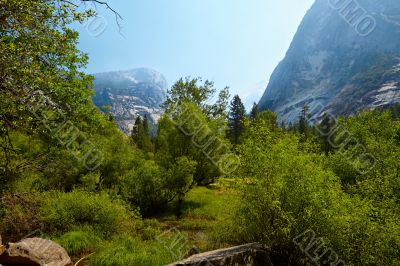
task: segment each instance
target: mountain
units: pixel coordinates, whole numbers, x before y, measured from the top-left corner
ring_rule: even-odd
[[[144,68],[133,69],[133,70],[102,73],[94,74],[94,89],[96,94],[93,98],[94,103],[102,110],[106,110],[106,106],[109,106],[111,114],[113,115],[122,131],[129,135],[137,117],[147,115],[150,120],[154,123],[159,119],[162,114],[162,110],[160,109],[160,105],[165,99],[167,88],[167,82],[164,76],[155,70]]]
[[[383,107],[400,101],[400,0],[317,0],[308,12],[301,23],[286,55],[273,72],[266,90],[259,103],[261,109],[270,109],[278,113],[279,117],[287,122],[296,120],[300,110],[305,105],[309,105],[312,115],[316,118],[325,112],[335,115],[351,115],[361,109]]]

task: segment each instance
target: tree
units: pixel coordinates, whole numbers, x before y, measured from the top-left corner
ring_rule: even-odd
[[[11,171],[19,171],[19,167],[15,165],[13,156],[17,153],[11,139],[12,132],[23,132],[33,135],[50,136],[57,132],[57,127],[68,117],[72,121],[84,113],[89,113],[92,90],[91,76],[87,75],[82,71],[88,61],[88,57],[77,49],[78,33],[67,26],[74,22],[82,22],[88,17],[95,14],[92,10],[85,12],[78,12],[77,7],[64,1],[56,1],[46,0],[40,1],[18,0],[2,0],[0,7],[0,50],[3,56],[0,57],[0,179],[9,179],[15,175]]]
[[[281,129],[285,131],[286,131],[286,124],[284,120],[282,120],[280,126]]]
[[[135,121],[135,123],[132,130],[131,135],[132,138],[134,143],[137,144],[139,140],[139,135],[142,129],[143,124],[142,120],[140,116],[138,116]]]
[[[148,121],[146,117],[143,120],[139,115],[136,120],[131,134],[133,141],[139,149],[149,152],[153,151],[153,147],[149,133],[148,126]]]
[[[219,92],[219,93],[217,102],[211,107],[212,111],[211,116],[214,118],[221,118],[226,119],[227,115],[227,110],[229,102],[230,94],[229,89],[230,88],[226,87]]]
[[[332,121],[329,115],[325,113],[324,112],[323,119],[317,128],[318,130],[319,136],[321,143],[322,149],[327,156],[332,150],[333,152],[333,146],[331,142],[334,138],[332,138],[332,129],[334,125],[334,121]]]
[[[258,104],[254,102],[253,105],[253,106],[250,113],[250,118],[251,120],[255,120],[260,112]]]
[[[278,126],[278,119],[277,114],[269,110],[265,110],[267,111],[260,112],[257,117],[256,121],[263,120],[265,123],[271,130],[275,130]]]
[[[226,111],[230,95],[228,86],[226,87],[219,92],[217,101],[213,104],[209,103],[215,96],[216,90],[214,83],[208,80],[203,82],[202,78],[193,78],[187,77],[184,79],[182,78],[175,83],[170,90],[167,91],[167,98],[161,106],[165,111],[167,113],[171,113],[184,104],[189,102],[194,104],[210,119],[220,119],[218,118],[226,119],[227,114]]]
[[[229,131],[228,134],[233,144],[238,144],[240,136],[243,134],[244,130],[243,119],[245,118],[246,112],[245,108],[239,96],[235,95],[230,105],[230,110],[228,120]]]
[[[308,105],[305,105],[302,109],[299,115],[299,122],[298,127],[299,133],[305,135],[303,136],[307,137],[309,133],[309,126],[308,122],[310,117],[309,109],[310,109]]]
[[[161,106],[165,109],[166,113],[173,111],[175,107],[180,105],[184,102],[190,102],[195,104],[199,107],[206,112],[210,111],[211,108],[212,107],[205,103],[213,96],[215,92],[214,83],[210,81],[206,80],[203,84],[198,84],[202,82],[202,78],[197,78],[191,79],[189,76],[184,79],[182,78],[175,83],[170,90],[167,91],[167,97],[165,101]]]
[[[224,124],[221,131],[221,125],[219,119],[209,119],[195,103],[186,103],[184,108],[178,109],[173,116],[164,115],[158,122],[159,132],[156,139],[156,151],[155,156],[158,163],[164,167],[168,168],[169,163],[176,160],[180,157],[186,157],[191,160],[196,162],[196,170],[194,173],[194,181],[199,185],[206,185],[211,183],[222,174],[218,164],[231,149],[230,144],[226,137],[225,125]]]
[[[149,123],[148,119],[147,114],[144,116],[143,123],[143,129],[145,134],[148,135],[149,135]]]

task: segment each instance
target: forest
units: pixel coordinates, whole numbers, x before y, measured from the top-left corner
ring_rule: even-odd
[[[164,114],[155,126],[146,117],[138,118],[130,136],[123,135],[110,113],[100,111],[93,103],[93,77],[83,72],[89,57],[77,48],[79,34],[70,27],[71,23],[85,21],[93,12],[80,12],[76,6],[66,1],[0,0],[0,234],[3,242],[15,242],[31,234],[50,239],[63,246],[74,261],[87,256],[87,265],[165,265],[199,252],[259,241],[270,248],[275,265],[334,265],[400,265],[400,106],[362,111],[355,115],[335,117],[327,113],[321,118],[312,117],[310,107],[303,106],[296,123],[284,123],[271,111],[260,111],[256,104],[248,111],[237,94],[232,99],[228,88],[216,88],[213,82],[201,78],[185,77],[175,82],[162,106]],[[307,249],[307,233],[315,236],[321,244],[314,250]],[[181,239],[181,245],[176,245],[176,239]]]

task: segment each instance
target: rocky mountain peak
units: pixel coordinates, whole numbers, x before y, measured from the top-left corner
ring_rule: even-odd
[[[361,109],[390,105],[400,101],[399,69],[400,59],[400,2],[395,0],[374,1],[370,0],[317,0],[305,16],[285,57],[279,64],[271,76],[269,84],[259,104],[262,109],[271,109],[277,112],[280,118],[288,122],[296,120],[300,110],[304,105],[308,105],[315,118],[328,111],[335,115],[345,115],[352,114]]]
[[[101,109],[105,111],[105,106],[109,106],[111,114],[113,115],[122,131],[129,134],[131,131],[137,116],[146,116],[154,123],[159,119],[162,114],[162,110],[160,108],[160,104],[164,101],[168,86],[165,77],[160,73],[154,70],[146,68],[140,68],[124,71],[118,71],[94,74],[94,87],[96,95],[93,99],[95,104]]]

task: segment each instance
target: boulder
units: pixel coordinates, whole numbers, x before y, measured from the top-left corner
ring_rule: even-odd
[[[23,265],[32,266],[69,266],[73,264],[70,258],[64,248],[52,241],[39,238],[28,238],[16,243],[9,243],[3,254],[0,255],[0,265],[7,266],[16,265],[25,266]]]
[[[1,255],[5,252],[6,248],[2,243],[2,239],[0,235],[0,255]],[[1,266],[1,263],[0,265]]]
[[[216,250],[204,253],[197,254],[192,256],[185,260],[178,262],[173,263],[167,266],[267,266],[272,265],[269,255],[268,249],[264,246],[258,243],[253,243],[229,248]]]

